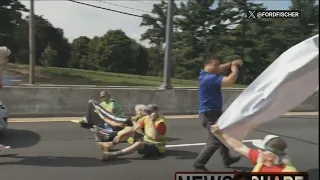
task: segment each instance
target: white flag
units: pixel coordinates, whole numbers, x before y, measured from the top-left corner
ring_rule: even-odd
[[[250,130],[263,123],[274,120],[303,102],[315,92],[319,85],[319,39],[319,35],[316,35],[292,47],[286,51],[279,57],[240,94],[238,98],[232,103],[218,120],[217,125],[227,133],[239,140],[243,140]]]

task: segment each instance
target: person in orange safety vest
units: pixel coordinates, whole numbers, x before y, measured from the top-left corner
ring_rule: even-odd
[[[291,163],[287,155],[287,145],[285,141],[281,137],[274,135],[268,135],[262,140],[255,140],[251,143],[258,149],[251,149],[241,142],[237,140],[222,132],[217,125],[211,125],[211,132],[216,136],[223,141],[223,143],[244,156],[250,159],[254,166],[252,172],[263,172],[267,173],[272,172],[297,172],[297,170]]]

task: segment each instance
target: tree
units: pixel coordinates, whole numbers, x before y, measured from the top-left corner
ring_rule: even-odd
[[[48,67],[49,66],[53,66],[54,63],[57,62],[58,58],[59,58],[58,56],[58,52],[56,50],[52,49],[51,44],[48,44],[47,48],[44,51],[41,55],[40,61],[41,65]]]
[[[241,72],[239,76],[239,82],[242,84],[247,84],[254,80],[261,72],[265,69],[266,65],[270,63],[268,59],[269,48],[264,41],[268,41],[268,37],[271,37],[273,32],[270,27],[272,27],[272,21],[268,20],[260,19],[247,19],[246,15],[249,10],[262,11],[267,9],[261,4],[253,3],[246,0],[236,0],[232,1],[224,0],[219,2],[218,10],[222,13],[221,20],[224,21],[225,27],[225,31],[228,32],[227,35],[222,36],[221,35],[219,39],[220,43],[218,43],[228,47],[223,47],[224,50],[228,50],[229,52],[224,51],[224,53],[230,53],[229,56],[237,56],[245,61],[244,65],[241,69]]]
[[[36,50],[35,56],[36,64],[40,64],[40,60],[41,54],[47,46],[49,44],[51,44],[52,48],[56,50],[60,58],[53,62],[52,61],[52,66],[63,67],[68,67],[68,62],[70,58],[70,54],[71,48],[68,41],[64,36],[63,30],[58,28],[53,27],[53,25],[48,21],[41,16],[35,16],[35,24],[36,32],[35,36]],[[28,34],[29,30],[28,29],[29,17],[25,17],[27,18],[21,22],[14,30],[14,34],[16,38],[15,43],[16,41],[18,45],[17,56],[18,62],[26,64],[29,62],[28,57],[29,47],[29,43]]]
[[[86,69],[91,69],[89,68],[93,65],[92,64],[90,61],[90,43],[91,39],[85,36],[81,36],[75,39],[74,39],[71,45],[71,49],[72,53],[71,54],[71,58],[69,63],[69,67],[75,68]]]
[[[116,72],[121,73],[142,74],[146,74],[148,66],[147,54],[147,50],[143,46],[139,44],[135,41],[127,36],[122,30],[109,30],[105,35],[99,38],[94,38],[89,45],[91,52],[90,57],[93,57],[90,61],[98,70]]]
[[[87,61],[88,69],[91,70],[100,70],[99,63],[99,58],[102,51],[101,49],[100,51],[100,45],[102,41],[101,42],[100,37],[96,36],[92,38],[88,45],[89,49],[89,59]]]
[[[134,40],[132,40],[131,48],[132,50],[131,60],[132,66],[129,73],[132,74],[147,75],[148,73],[149,62],[148,59],[148,51],[145,47],[138,43]]]
[[[6,46],[11,49],[12,53],[16,53],[18,48],[17,49],[17,44],[15,43],[16,39],[14,35],[14,31],[17,26],[21,23],[22,19],[22,13],[20,12],[27,12],[27,10],[23,4],[22,4],[17,0],[1,0],[0,5],[0,22],[1,26],[0,31],[0,46]]]
[[[142,34],[140,40],[145,41],[143,40],[148,40],[152,46],[153,47],[148,50],[150,54],[149,55],[149,63],[150,75],[161,75],[163,70],[164,48],[166,31],[167,15],[167,11],[168,3],[163,0],[158,4],[154,4],[153,7],[152,12],[154,16],[152,16],[148,14],[143,14],[142,22],[141,22],[140,26],[144,26],[148,27],[148,28],[145,33]],[[174,4],[174,15],[177,15],[177,7],[175,3]]]
[[[146,32],[141,35],[141,39],[139,40],[149,40],[150,44],[158,47],[162,47],[165,42],[165,33],[167,14],[167,3],[163,0],[161,0],[161,4],[154,4],[153,6],[152,13],[156,16],[154,17],[153,17],[148,14],[143,14],[142,22],[141,22],[140,26],[146,26],[150,28],[146,30]]]
[[[310,37],[319,31],[319,5],[318,3],[317,5],[315,0],[291,0],[292,4],[289,8],[289,9],[294,10],[300,10],[300,18],[288,19],[286,19],[282,25],[283,32],[284,31],[288,33],[289,31],[291,36],[290,41],[291,44],[295,44],[300,42]]]
[[[179,33],[176,33],[174,47],[176,56],[175,57],[175,75],[180,78],[193,78],[197,76],[202,66],[204,59],[208,57],[212,52],[216,51],[215,40],[213,32],[210,35],[210,29],[214,28],[215,26],[219,26],[219,22],[214,19],[217,15],[216,9],[212,9],[212,5],[214,4],[215,0],[190,0],[185,3],[181,3],[178,12],[179,17],[176,18],[177,26],[179,30]]]
[[[155,76],[161,76],[161,72],[163,71],[163,53],[160,53],[158,47],[154,46],[147,49],[148,57],[148,65],[149,63],[148,71],[148,75]]]

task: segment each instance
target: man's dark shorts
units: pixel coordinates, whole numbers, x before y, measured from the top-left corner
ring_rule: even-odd
[[[158,147],[157,149],[156,145],[150,143],[143,140],[143,135],[139,133],[135,133],[134,139],[135,141],[133,142],[143,142],[144,144],[143,148],[138,150],[138,153],[145,156],[146,157],[151,157],[160,156],[164,154],[160,152],[159,153]]]

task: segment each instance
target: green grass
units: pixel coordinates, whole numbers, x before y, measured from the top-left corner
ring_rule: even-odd
[[[162,78],[154,76],[145,76],[126,74],[86,70],[66,68],[46,67],[42,67],[38,66],[40,67],[36,67],[35,74],[35,79],[37,84],[45,84],[68,85],[88,85],[111,86],[159,86],[162,82]],[[14,64],[9,64],[7,69],[8,73],[12,75],[19,76],[23,83],[28,83],[28,78],[29,74],[28,69],[28,65]],[[188,80],[176,79],[172,78],[172,83],[174,87],[198,87],[198,80]],[[244,87],[246,86],[240,85],[235,85],[235,87]]]

